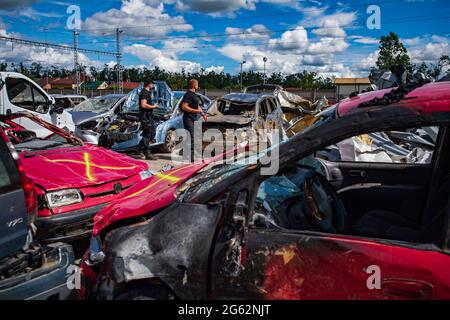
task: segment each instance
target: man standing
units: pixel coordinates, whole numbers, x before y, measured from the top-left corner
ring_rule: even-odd
[[[189,82],[189,89],[185,94],[182,100],[181,107],[184,112],[183,115],[183,122],[184,128],[189,132],[191,141],[191,162],[195,161],[194,160],[194,124],[198,119],[199,113],[207,122],[207,118],[206,116],[201,108],[201,101],[199,97],[196,92],[199,88],[197,80],[191,79]]]
[[[139,111],[140,109],[139,118],[143,130],[141,144],[140,142],[143,157],[148,160],[157,160],[157,157],[153,156],[151,152],[151,143],[154,138],[155,134],[155,123],[153,119],[153,110],[159,106],[153,103],[154,99],[154,86],[152,82],[145,82],[144,87],[141,92],[139,98]]]

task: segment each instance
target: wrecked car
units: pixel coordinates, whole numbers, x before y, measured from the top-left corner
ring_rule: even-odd
[[[64,300],[74,295],[74,291],[69,289],[66,284],[69,276],[66,269],[75,263],[74,253],[71,246],[63,243],[54,243],[47,245],[40,245],[35,238],[35,229],[33,225],[37,213],[38,205],[33,181],[26,175],[20,159],[15,156],[16,152],[11,144],[4,131],[0,127],[0,203],[2,210],[0,217],[0,300]]]
[[[47,242],[54,241],[70,241],[90,235],[94,215],[103,207],[118,196],[121,192],[136,183],[147,177],[149,167],[145,163],[97,146],[83,143],[80,139],[48,123],[29,113],[16,113],[0,117],[0,125],[14,146],[22,163],[26,174],[34,181],[38,202],[38,217],[35,223],[38,228],[38,238]],[[38,138],[35,133],[16,123],[25,119],[29,120],[53,133],[45,138]]]
[[[55,99],[55,103],[61,107],[63,109],[67,111],[71,111],[74,107],[83,102],[89,99],[88,98],[88,97],[84,95],[68,94],[52,94],[51,96]]]
[[[282,141],[286,139],[286,135],[284,128],[283,112],[277,98],[273,94],[232,93],[224,96],[216,100],[208,110],[208,121],[202,122],[202,130],[205,131],[209,129],[217,129],[222,133],[225,144],[230,139],[227,137],[228,129],[237,130],[242,130],[241,134],[247,130],[251,130],[257,134],[257,140],[262,139],[268,145],[272,144],[271,140],[276,134],[278,141]],[[259,137],[260,130],[264,132],[264,137]],[[230,142],[235,143],[234,139]]]
[[[121,153],[140,153],[140,142],[142,139],[142,133],[141,124],[139,120],[139,94],[143,87],[142,85],[128,94],[121,111],[117,115],[113,121],[102,123],[101,135],[99,139],[99,145]],[[155,91],[155,103],[160,106],[152,111],[157,126],[170,118],[172,109],[173,97],[173,93],[165,81],[154,81]],[[160,141],[158,142],[154,141],[151,146],[156,148],[161,146],[164,142]]]
[[[428,84],[418,84],[367,93],[343,100],[333,108],[333,114],[259,156],[257,164],[222,164],[201,172],[187,166],[178,168],[184,174],[192,173],[191,178],[179,177],[176,171],[161,174],[151,189],[136,185],[132,193],[112,204],[97,216],[98,226],[82,264],[82,272],[89,297],[117,299],[203,299],[210,298],[225,299],[450,299],[450,278],[447,271],[450,266],[449,210],[450,112],[450,82]],[[375,132],[416,130],[431,127],[439,128],[430,163],[391,163],[364,161],[331,161],[320,158],[321,151],[349,138]],[[264,173],[271,157],[280,164],[276,175],[268,175]],[[167,191],[173,201],[162,203],[156,195]],[[170,185],[180,178],[182,182],[175,195],[166,184]],[[379,272],[379,284],[370,280],[374,270]],[[152,196],[145,201],[145,192],[152,192]]]
[[[159,124],[156,129],[156,144],[160,144],[160,151],[169,153],[173,151],[178,141],[175,132],[178,129],[184,129],[183,120],[183,115],[184,111],[180,107],[181,101],[185,93],[184,91],[174,91],[174,107],[171,115],[169,119]],[[201,109],[206,113],[211,103],[211,100],[205,96],[201,94],[197,93],[197,95],[201,101]]]
[[[98,145],[100,137],[105,125],[109,124],[122,110],[123,105],[126,99],[126,95],[116,94],[110,94],[102,96],[96,97],[85,101],[78,105],[70,111],[71,114],[76,127],[74,135],[86,142]]]

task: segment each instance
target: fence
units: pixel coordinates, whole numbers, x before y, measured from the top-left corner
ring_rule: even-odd
[[[336,101],[336,92],[334,89],[322,90],[304,90],[296,88],[284,88],[289,92],[296,94],[304,98],[309,100],[314,101],[320,98],[325,97],[331,101]],[[227,94],[237,91],[229,90],[203,89],[198,91],[211,99],[215,99]],[[107,89],[103,90],[83,90],[81,94],[91,97],[99,96],[103,95],[117,93],[112,89]],[[47,92],[53,94],[74,94],[74,90],[68,89],[52,89]],[[125,94],[133,90],[124,90]]]

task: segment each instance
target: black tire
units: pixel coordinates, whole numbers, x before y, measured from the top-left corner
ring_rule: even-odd
[[[169,290],[165,286],[152,285],[142,286],[136,287],[122,293],[114,299],[117,300],[167,300],[171,299],[171,295]]]
[[[175,131],[171,129],[167,132],[164,143],[162,146],[162,152],[167,153],[171,153],[174,149],[176,145],[177,142],[176,139]]]

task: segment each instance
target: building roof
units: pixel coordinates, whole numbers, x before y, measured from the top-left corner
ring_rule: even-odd
[[[333,84],[338,85],[370,85],[371,83],[369,79],[370,78],[336,78],[333,80]]]
[[[139,87],[140,85],[140,83],[138,82],[123,82],[123,89],[135,89]],[[118,87],[117,83],[113,82],[115,83],[111,83],[110,87],[112,88],[116,88]]]
[[[81,88],[83,89],[90,90],[95,90],[99,88],[105,82],[99,81],[93,81],[89,82],[85,82],[81,84]]]

